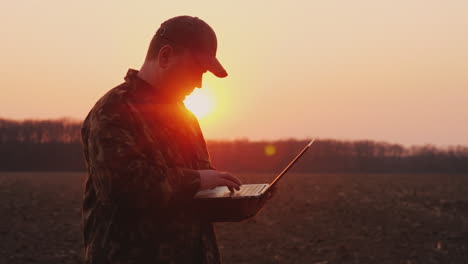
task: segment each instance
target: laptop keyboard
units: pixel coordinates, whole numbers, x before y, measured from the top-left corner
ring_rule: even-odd
[[[249,184],[247,185],[242,185],[241,184],[240,189],[237,193],[237,195],[246,196],[254,195],[258,193],[264,186],[263,184]]]

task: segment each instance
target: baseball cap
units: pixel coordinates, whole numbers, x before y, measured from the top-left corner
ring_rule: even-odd
[[[217,39],[214,30],[205,22],[197,17],[187,16],[177,16],[162,23],[156,34],[159,37],[165,38],[170,41],[182,46],[188,48],[197,61],[209,71],[213,73],[216,76],[222,78],[228,75],[226,71],[216,57],[217,45]]]

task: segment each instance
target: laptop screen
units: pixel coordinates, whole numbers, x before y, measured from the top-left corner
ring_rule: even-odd
[[[288,165],[273,181],[268,187],[269,188],[271,187],[278,182],[281,177],[294,165],[297,161],[309,148],[313,143],[315,141],[315,137],[314,139],[312,139],[308,145],[304,147],[304,149],[291,161]]]

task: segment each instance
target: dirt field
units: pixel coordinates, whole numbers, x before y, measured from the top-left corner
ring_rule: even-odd
[[[401,175],[379,174],[372,175],[302,174],[290,174],[282,182],[276,195],[256,218],[237,223],[217,223],[218,238],[224,263],[382,263],[468,263],[468,175]],[[80,209],[83,173],[0,173],[0,263],[81,263],[81,250]],[[275,175],[236,174],[246,182],[266,182]]]

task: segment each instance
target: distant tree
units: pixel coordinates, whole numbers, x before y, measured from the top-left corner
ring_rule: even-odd
[[[437,148],[431,145],[404,147],[398,144],[393,144],[368,140],[350,141],[342,141],[330,139],[318,139],[305,156],[292,170],[300,172],[409,172],[419,173],[430,172],[453,173],[468,173],[468,147],[462,146],[453,146],[445,149]],[[81,122],[64,118],[55,120],[22,120],[0,119],[0,170],[83,170],[84,166],[80,141],[80,134]],[[245,137],[231,141],[217,140],[206,140],[213,166],[218,169],[232,171],[269,172],[277,173],[283,169],[311,139],[300,140],[292,138],[272,141],[251,141]]]

